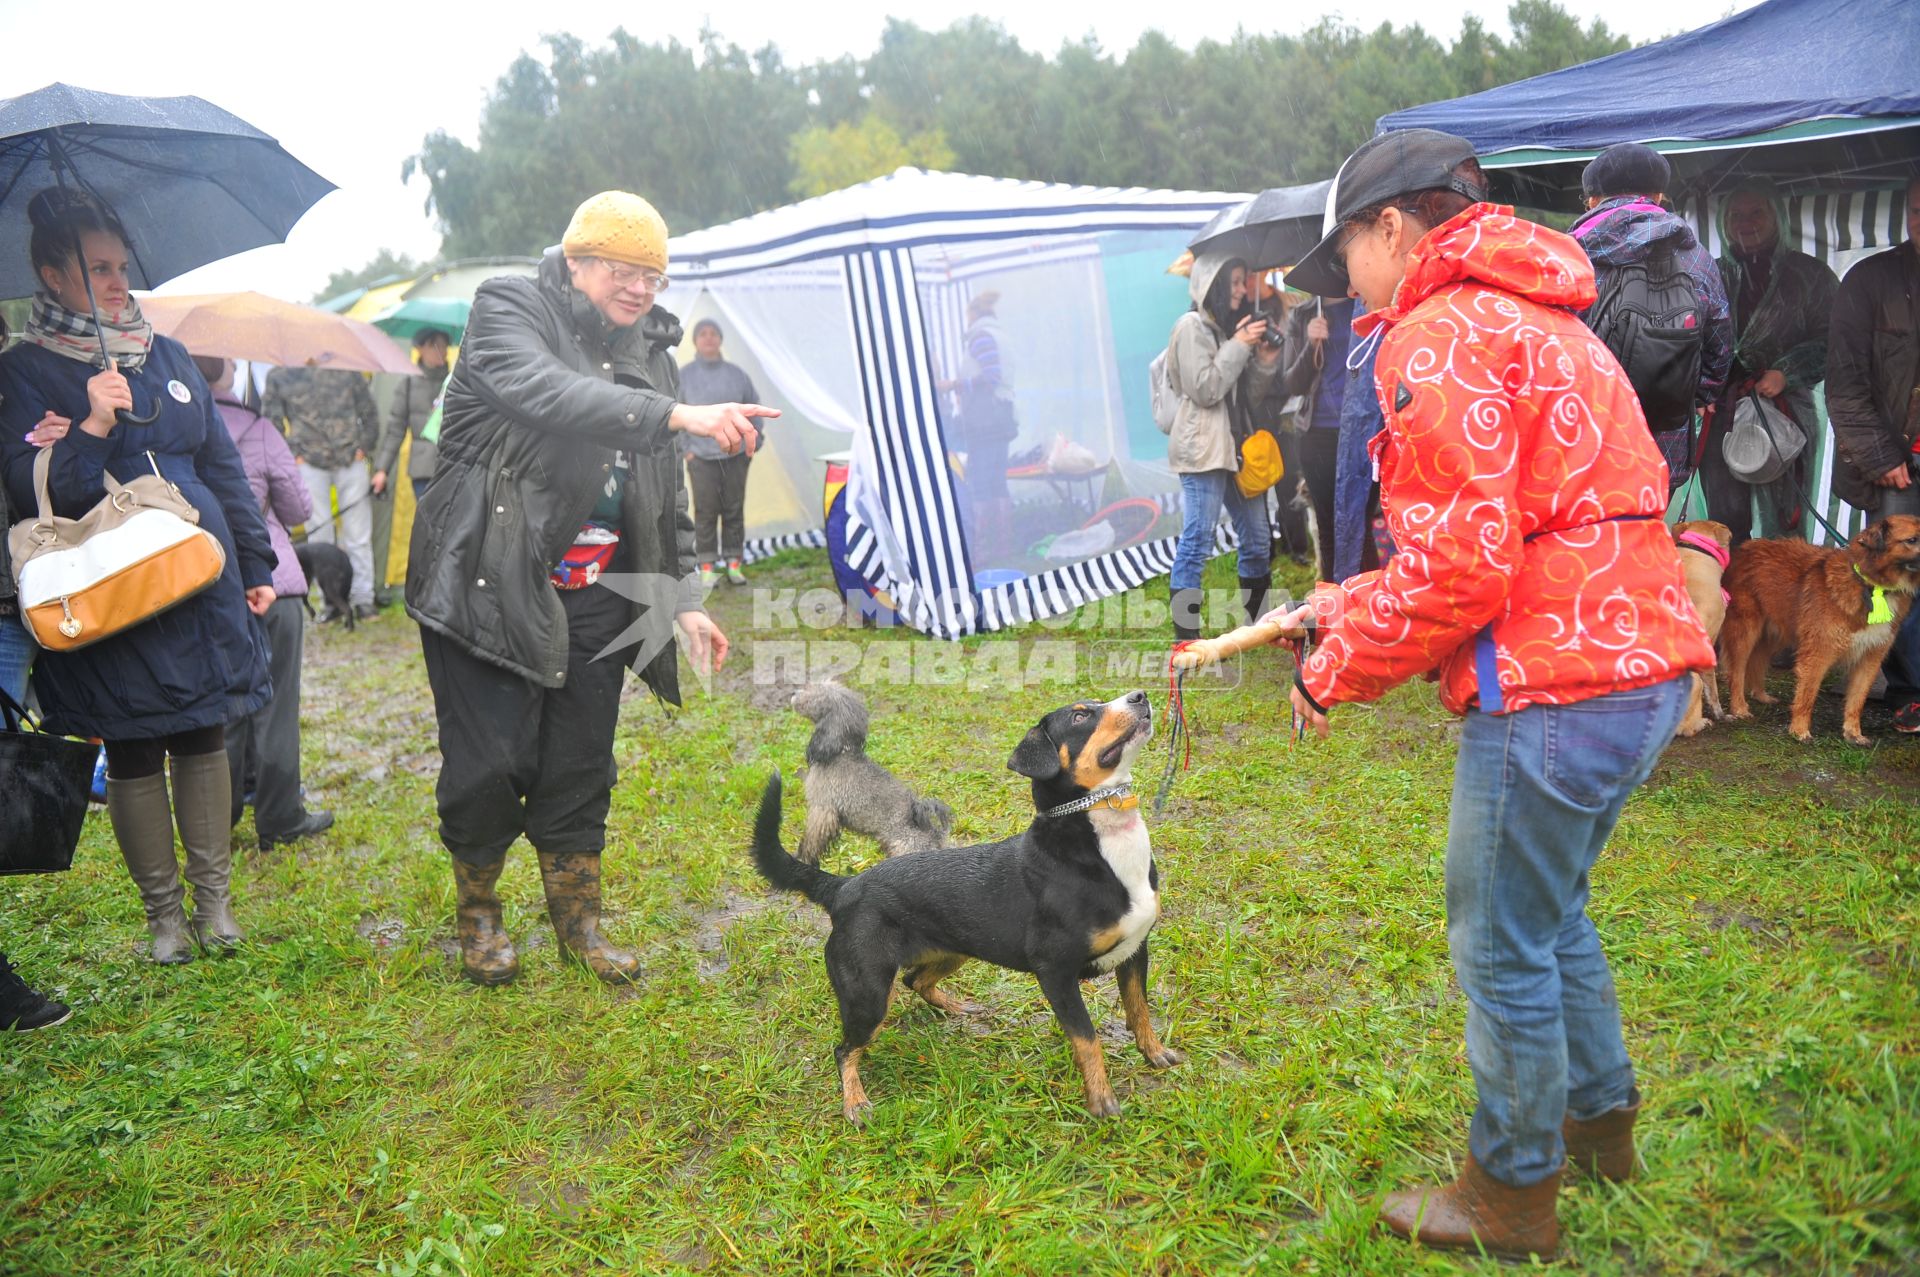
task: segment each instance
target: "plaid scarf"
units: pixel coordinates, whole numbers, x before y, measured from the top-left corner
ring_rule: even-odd
[[[80,362],[100,366],[100,331],[104,329],[108,353],[123,371],[138,372],[148,357],[154,336],[152,326],[144,317],[136,299],[129,297],[126,308],[117,315],[101,315],[98,328],[92,315],[71,310],[43,291],[35,294],[29,321],[20,339]]]

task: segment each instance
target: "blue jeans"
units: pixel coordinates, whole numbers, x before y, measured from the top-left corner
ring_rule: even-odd
[[[0,616],[0,687],[17,702],[24,702],[29,669],[35,650],[35,645],[17,615]]]
[[[1594,926],[1588,917],[1589,873],[1633,791],[1647,778],[1682,718],[1690,685],[1686,677],[1567,705],[1534,706],[1506,715],[1468,712],[1457,757],[1445,874],[1449,947],[1458,980],[1468,999],[1466,1045],[1479,1099],[1469,1138],[1474,1159],[1494,1178],[1518,1188],[1537,1183],[1560,1169],[1564,1156],[1560,1127],[1567,1112],[1584,1121],[1627,1103],[1635,1080],[1624,1044],[1614,984]]]
[[[1264,576],[1270,571],[1271,538],[1265,493],[1252,499],[1241,495],[1232,471],[1218,470],[1178,475],[1184,499],[1184,513],[1171,576],[1171,588],[1176,590],[1200,587],[1206,561],[1212,556],[1215,528],[1224,505],[1238,537],[1238,573],[1243,579]]]

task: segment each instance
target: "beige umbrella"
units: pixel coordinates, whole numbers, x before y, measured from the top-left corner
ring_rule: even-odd
[[[309,306],[286,302],[253,291],[222,294],[141,297],[141,310],[157,331],[178,341],[192,353],[245,360],[278,366],[311,366],[335,370],[416,375],[419,371],[405,350],[373,325]]]

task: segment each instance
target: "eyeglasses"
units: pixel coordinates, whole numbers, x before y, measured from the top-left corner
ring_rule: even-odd
[[[655,294],[666,291],[670,285],[670,277],[649,268],[625,263],[613,262],[603,258],[596,258],[607,273],[611,281],[618,287],[624,289],[639,283],[648,291]]]
[[[1343,273],[1347,268],[1346,255],[1350,246],[1367,227],[1357,222],[1347,224],[1346,233],[1335,243],[1332,253],[1333,262]]]

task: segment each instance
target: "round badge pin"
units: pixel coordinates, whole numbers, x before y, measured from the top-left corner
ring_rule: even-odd
[[[171,396],[177,401],[183,404],[191,402],[191,392],[185,384],[177,379],[168,381],[167,389]]]

